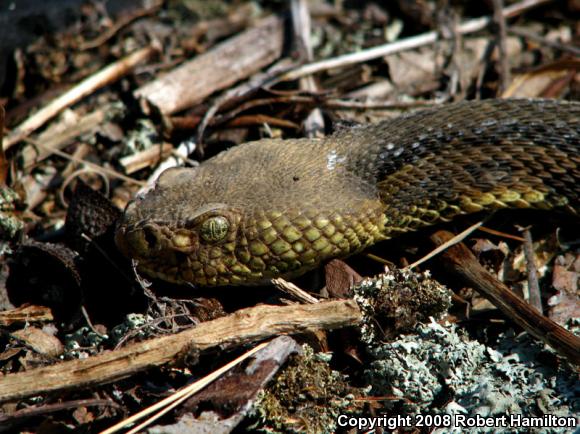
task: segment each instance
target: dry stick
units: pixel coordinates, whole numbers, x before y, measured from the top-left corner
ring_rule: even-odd
[[[109,399],[81,399],[56,403],[50,404],[43,404],[38,406],[28,407],[18,410],[11,414],[0,414],[0,424],[6,424],[10,423],[13,427],[20,421],[34,417],[43,416],[52,413],[82,407],[98,406],[103,407],[112,407],[120,411],[123,410],[122,406],[115,402]]]
[[[459,276],[469,285],[481,293],[507,316],[533,336],[553,347],[558,353],[566,357],[575,364],[580,364],[580,337],[576,336],[552,320],[544,316],[509,289],[505,284],[501,282],[481,265],[473,254],[464,244],[460,243],[453,246],[446,250],[441,256],[444,265]],[[453,238],[453,234],[445,231],[437,231],[430,239],[437,245],[442,245]]]
[[[222,318],[202,323],[193,328],[173,335],[156,338],[132,344],[118,350],[110,351],[82,360],[69,361],[46,367],[0,377],[0,402],[9,400],[20,399],[46,393],[99,385],[126,378],[136,373],[171,362],[184,350],[192,350],[203,351],[217,347],[228,348],[259,341],[280,334],[300,333],[310,329],[332,329],[359,323],[362,314],[354,300],[340,300],[307,305],[275,306],[263,305],[241,310]]]
[[[528,283],[529,303],[537,309],[541,313],[543,313],[540,291],[533,247],[533,241],[528,227],[523,230],[524,239],[523,248],[527,266],[528,276]]]
[[[284,22],[280,17],[271,16],[260,21],[253,27],[217,45],[207,52],[181,65],[159,78],[141,87],[134,92],[135,96],[144,99],[146,109],[148,104],[152,104],[163,114],[171,114],[188,108],[202,101],[216,91],[227,88],[238,81],[253,74],[278,59],[282,52],[283,44]]]
[[[99,107],[95,111],[86,114],[72,124],[66,121],[57,124],[56,122],[47,127],[43,132],[36,137],[32,139],[43,144],[45,148],[52,149],[62,149],[71,143],[74,139],[97,129],[107,118],[111,110],[111,106],[107,105],[104,107]],[[39,150],[34,146],[28,145],[23,147],[21,152],[22,164],[27,169],[45,159],[51,155],[51,151],[43,149]]]
[[[214,121],[209,124],[214,125],[219,125],[237,117],[240,113],[250,109],[265,105],[280,104],[287,103],[316,105],[332,109],[366,109],[371,110],[375,109],[382,110],[401,110],[417,108],[430,107],[443,103],[445,99],[439,99],[427,101],[398,102],[384,101],[380,102],[374,101],[359,101],[331,98],[297,95],[281,96],[270,98],[257,99],[249,101],[235,108],[230,111],[216,117]]]
[[[297,130],[300,129],[300,125],[294,122],[262,114],[257,114],[253,115],[243,115],[239,116],[225,124],[226,128],[231,128],[242,127],[267,124],[267,125],[281,128],[285,128]]]
[[[529,39],[538,43],[545,46],[570,53],[576,56],[580,56],[580,48],[570,45],[565,44],[555,41],[551,41],[546,38],[531,32],[526,29],[513,26],[509,26],[508,33],[527,39]]]
[[[88,77],[31,116],[11,132],[7,137],[4,149],[8,149],[15,144],[43,125],[49,120],[66,108],[86,97],[98,89],[111,83],[116,81],[121,77],[132,71],[135,66],[147,59],[154,53],[159,50],[154,45],[141,49],[126,57],[115,62],[96,73]]]
[[[4,107],[0,104],[0,187],[3,187],[6,183],[7,178],[8,174],[8,163],[4,152],[3,143],[4,128],[5,118],[5,112]]]
[[[381,57],[408,50],[413,49],[436,42],[439,37],[439,33],[435,31],[431,31],[399,41],[394,42],[381,45],[368,49],[305,65],[289,72],[280,77],[281,80],[291,81],[307,75],[330,69],[366,62]],[[503,17],[510,18],[516,16],[530,9],[552,2],[554,0],[524,0],[520,2],[507,7],[502,11]],[[459,34],[467,34],[476,32],[482,30],[492,22],[492,17],[483,17],[467,21],[460,25],[457,30]]]
[[[265,72],[254,75],[251,79],[228,90],[218,97],[208,109],[199,123],[198,130],[196,137],[197,142],[201,143],[205,130],[212,120],[213,117],[221,107],[227,103],[245,98],[261,89],[262,88],[272,86],[278,82],[277,78],[281,73],[290,69],[290,62],[286,59],[282,59],[274,64]]]
[[[321,300],[319,300],[294,284],[282,278],[275,278],[270,281],[275,287],[303,303],[310,304],[318,303]]]
[[[498,33],[497,37],[498,41],[498,47],[500,66],[500,79],[501,81],[499,91],[500,96],[509,86],[510,80],[511,82],[509,65],[507,55],[507,45],[506,16],[502,13],[504,4],[503,0],[493,0],[494,16],[494,20],[498,27]]]
[[[300,59],[305,62],[312,62],[313,58],[313,51],[311,41],[311,23],[307,0],[291,0],[291,12],[293,28],[295,49]],[[313,108],[304,121],[304,129],[306,137],[322,137],[324,134],[324,119],[320,108]],[[299,81],[299,89],[311,92],[316,92],[320,90],[318,85],[313,76],[304,76]]]
[[[525,242],[524,238],[510,234],[496,230],[486,227],[482,226],[478,228],[478,230],[484,232],[501,237],[510,239],[515,240],[521,242]]]
[[[0,312],[0,326],[10,326],[16,323],[50,322],[54,320],[51,309],[43,306],[32,305],[28,305]]]
[[[163,0],[155,0],[152,4],[143,9],[140,9],[135,12],[125,16],[123,16],[107,30],[93,40],[87,41],[81,44],[79,48],[81,50],[89,50],[100,46],[116,35],[121,29],[140,18],[154,14],[163,4]]]
[[[156,144],[144,150],[128,156],[121,158],[119,162],[124,169],[124,172],[129,175],[144,168],[153,166],[160,161],[165,160],[168,156],[172,154],[173,146],[169,143],[159,143],[161,144]]]

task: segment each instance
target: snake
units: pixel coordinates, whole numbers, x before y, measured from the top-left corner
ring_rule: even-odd
[[[263,285],[278,277],[292,279],[333,259],[353,255],[380,241],[442,222],[448,222],[460,215],[510,208],[542,209],[580,215],[580,103],[542,99],[491,99],[447,104],[375,123],[356,125],[322,138],[277,139],[269,138],[245,143],[226,150],[194,167],[176,167],[164,171],[150,190],[129,202],[116,228],[115,240],[120,251],[136,262],[138,270],[153,278],[195,287]]]

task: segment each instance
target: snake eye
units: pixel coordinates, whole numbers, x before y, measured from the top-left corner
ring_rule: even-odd
[[[208,242],[216,242],[224,239],[228,232],[230,226],[229,222],[225,217],[219,216],[209,218],[202,223],[200,230],[201,237]]]

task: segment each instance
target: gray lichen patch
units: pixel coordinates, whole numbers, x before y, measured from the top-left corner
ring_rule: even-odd
[[[18,207],[20,199],[16,193],[11,189],[3,186],[0,190],[0,240],[5,239],[9,240],[12,239],[23,229],[24,225],[23,221],[13,214]]]
[[[371,279],[366,279],[353,288],[354,296],[363,313],[363,322],[361,326],[361,339],[368,345],[377,340],[381,341],[398,335],[402,332],[410,332],[417,323],[427,321],[431,317],[439,318],[448,310],[451,304],[451,293],[447,288],[431,278],[428,271],[420,273],[405,269],[386,269],[384,273]]]
[[[311,347],[304,345],[303,355],[293,357],[285,369],[266,390],[262,393],[254,407],[252,417],[256,421],[252,429],[262,432],[285,432],[289,433],[302,432],[330,433],[336,431],[336,420],[340,414],[360,414],[362,410],[362,403],[355,401],[355,396],[364,396],[364,391],[348,385],[346,376],[330,368],[327,360],[314,353]]]
[[[580,411],[580,383],[576,374],[564,362],[549,364],[540,361],[546,357],[556,358],[552,352],[530,338],[514,339],[513,333],[501,335],[498,351],[485,346],[459,333],[455,325],[441,325],[433,321],[428,324],[419,325],[415,334],[407,335],[391,343],[368,348],[373,359],[365,373],[368,383],[372,385],[371,395],[399,397],[399,399],[385,401],[386,410],[406,414],[463,414],[471,416],[480,415],[484,417],[517,414],[536,417],[548,414],[571,417]],[[533,432],[566,432],[550,428]],[[462,432],[446,428],[443,432]],[[514,426],[506,432],[518,432]],[[494,432],[504,432],[499,428]],[[521,432],[529,432],[529,427]]]

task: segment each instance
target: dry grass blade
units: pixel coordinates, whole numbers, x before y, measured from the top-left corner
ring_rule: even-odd
[[[484,221],[480,221],[465,230],[439,246],[426,255],[415,262],[404,268],[412,269],[425,262],[457,243],[461,242],[463,240],[473,232],[482,226],[483,222]]]
[[[208,375],[176,392],[172,395],[155,404],[132,416],[101,432],[100,434],[112,434],[120,430],[129,426],[135,422],[158,410],[159,412],[138,426],[130,430],[127,434],[138,432],[163,415],[214,381],[226,372],[268,345],[268,341],[261,344]]]
[[[506,233],[482,226],[481,225],[478,229],[478,230],[484,232],[501,237],[514,240],[521,242],[525,242],[524,238]]]

